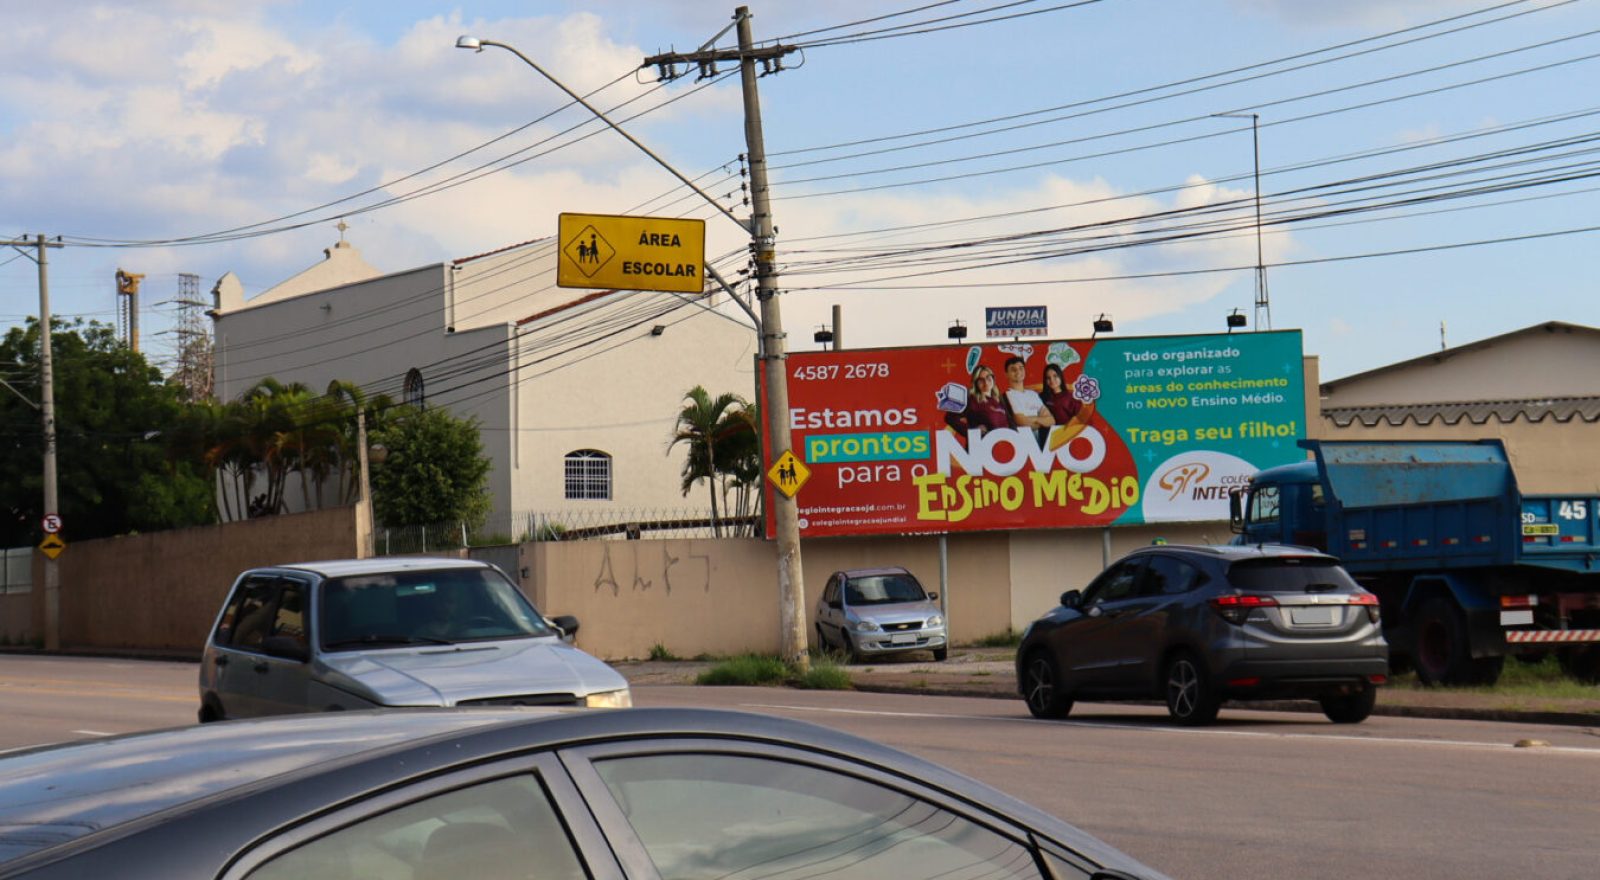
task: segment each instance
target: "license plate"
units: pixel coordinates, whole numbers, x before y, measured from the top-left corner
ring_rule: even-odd
[[[916,634],[896,634],[891,637],[891,643],[896,644],[914,644],[918,638]]]
[[[1290,612],[1291,622],[1297,625],[1306,625],[1329,626],[1334,623],[1335,608],[1330,607],[1291,607]]]

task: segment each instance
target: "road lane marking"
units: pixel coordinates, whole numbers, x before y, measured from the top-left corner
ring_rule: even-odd
[[[1048,720],[1025,717],[970,715],[950,713],[918,713],[777,704],[746,703],[741,705],[751,708],[866,716],[928,718],[988,721],[995,720],[1053,726],[1066,726],[1125,731],[1138,731],[1179,735],[1228,736],[1252,738],[1332,740],[1361,743],[1434,746],[1545,753],[1554,752],[1600,757],[1600,748],[1565,746],[1542,746],[1535,750],[1519,748],[1510,743],[1334,734],[1229,730],[1213,728],[1199,729],[1066,720]]]

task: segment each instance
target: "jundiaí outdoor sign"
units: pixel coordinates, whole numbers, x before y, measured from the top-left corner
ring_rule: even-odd
[[[559,216],[557,282],[560,287],[700,293],[703,289],[705,227],[704,220],[564,213]]]
[[[1047,318],[1047,306],[1027,306],[987,307],[985,311],[986,335],[990,337],[1044,336],[1048,333]]]
[[[1229,491],[1258,469],[1305,459],[1296,442],[1305,436],[1305,395],[1299,330],[1240,334],[989,343],[976,345],[790,353],[787,365],[793,447],[811,473],[798,509],[802,536],[1090,526],[1227,519]]]

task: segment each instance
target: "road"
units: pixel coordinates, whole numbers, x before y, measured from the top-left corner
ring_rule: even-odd
[[[1600,798],[1600,731],[1582,728],[1379,717],[1357,726],[1336,726],[1309,714],[1224,710],[1219,726],[1195,730],[1173,728],[1154,707],[1079,705],[1068,722],[1040,722],[1028,716],[1020,701],[773,689],[646,686],[634,691],[638,706],[712,706],[783,715],[862,735],[927,757],[1049,810],[1177,878],[1341,878],[1367,876],[1462,880],[1508,877],[1589,878],[1600,875]],[[12,655],[0,659],[0,749],[185,724],[195,717],[194,665]]]

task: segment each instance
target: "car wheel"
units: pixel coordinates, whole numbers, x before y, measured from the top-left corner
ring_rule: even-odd
[[[198,721],[202,724],[210,723],[223,720],[223,715],[219,704],[214,699],[208,699],[203,701],[198,713]]]
[[[1035,717],[1045,719],[1059,719],[1068,716],[1074,702],[1066,696],[1055,660],[1047,650],[1037,649],[1028,655],[1024,668],[1022,686],[1023,696],[1031,714]]]
[[[937,662],[942,662],[946,660],[948,656],[948,648],[939,648],[932,650],[933,659]]]
[[[1427,685],[1492,685],[1498,678],[1504,661],[1503,657],[1475,658],[1471,656],[1467,625],[1463,615],[1452,600],[1443,596],[1435,596],[1423,602],[1415,620],[1415,648],[1411,653],[1419,681]]]
[[[1169,661],[1166,670],[1166,702],[1169,714],[1179,724],[1187,726],[1198,726],[1208,724],[1215,720],[1221,703],[1209,679],[1204,664],[1192,654],[1185,652],[1176,655]]]
[[[843,643],[842,649],[848,663],[852,663],[857,662],[861,659],[861,655],[856,646],[853,638],[845,631],[841,630],[841,636]]]
[[[1339,694],[1322,697],[1319,701],[1325,716],[1334,723],[1347,724],[1359,723],[1367,719],[1372,712],[1376,702],[1377,688],[1369,686],[1358,692],[1350,694]]]

